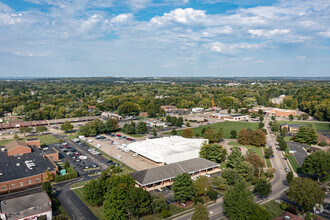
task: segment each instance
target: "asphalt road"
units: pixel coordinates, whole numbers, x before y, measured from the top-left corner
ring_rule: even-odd
[[[95,178],[98,178],[94,176],[94,177],[83,176],[73,181],[65,182],[53,185],[53,189],[55,190],[55,194],[58,199],[72,220],[97,220],[96,216],[90,211],[90,210],[79,198],[70,188],[70,186],[74,183],[84,181]]]

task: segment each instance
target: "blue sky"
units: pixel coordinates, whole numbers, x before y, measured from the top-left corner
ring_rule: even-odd
[[[44,77],[89,76],[192,76],[196,77],[211,76],[223,77],[228,76],[330,76],[330,0],[282,0],[278,1],[266,0],[129,0],[0,0],[0,77],[29,77],[33,76]]]

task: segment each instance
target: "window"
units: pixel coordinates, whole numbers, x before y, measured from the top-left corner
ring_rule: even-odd
[[[39,182],[39,178],[36,178],[36,182]]]
[[[15,184],[11,184],[11,188],[15,188]]]
[[[23,186],[23,182],[20,182],[20,186]]]
[[[5,190],[6,188],[6,186],[2,186],[2,190]]]
[[[28,180],[28,184],[31,184],[33,182],[30,180]]]

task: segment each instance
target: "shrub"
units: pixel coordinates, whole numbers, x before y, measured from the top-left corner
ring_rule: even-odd
[[[287,210],[289,206],[284,202],[283,201],[280,205],[280,207],[281,209],[286,211]]]
[[[218,193],[216,191],[212,190],[208,192],[208,196],[211,200],[215,201],[217,199]]]

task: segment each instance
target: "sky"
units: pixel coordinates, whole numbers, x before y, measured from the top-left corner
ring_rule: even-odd
[[[0,0],[0,77],[90,77],[99,76],[128,77],[173,77],[234,77],[238,76],[251,77],[283,76],[288,77],[330,77],[330,0],[212,0]]]

